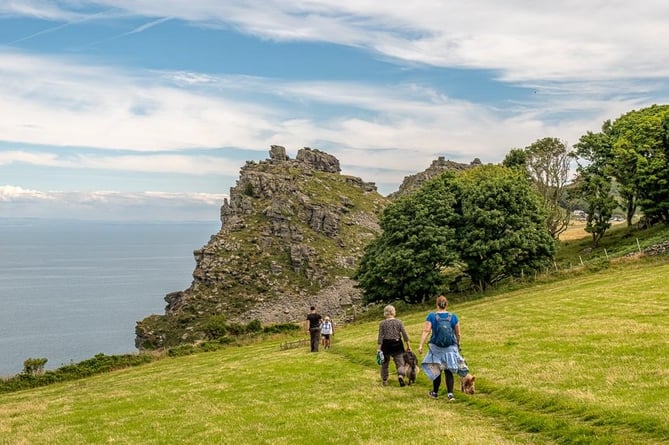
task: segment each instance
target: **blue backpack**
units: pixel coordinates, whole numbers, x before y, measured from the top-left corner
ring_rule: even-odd
[[[457,344],[457,343],[453,327],[451,324],[452,314],[448,313],[446,318],[442,318],[440,313],[435,313],[436,326],[434,334],[431,342],[439,347],[448,347]]]

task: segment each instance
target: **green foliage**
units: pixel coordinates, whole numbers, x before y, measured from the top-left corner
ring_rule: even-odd
[[[214,315],[207,319],[204,324],[202,328],[206,335],[210,339],[216,339],[222,337],[226,335],[228,331],[226,324],[226,317],[222,315]]]
[[[527,150],[519,148],[514,148],[509,151],[502,162],[502,165],[509,168],[518,168],[522,171],[527,171],[528,154]]]
[[[421,302],[441,291],[446,284],[441,269],[451,264],[458,258],[453,248],[455,231],[449,225],[454,216],[453,208],[456,198],[449,189],[449,184],[453,177],[453,173],[447,172],[423,185],[417,192],[401,198],[387,206],[379,220],[383,233],[367,246],[354,277],[364,291],[365,302],[403,300],[409,302]]]
[[[238,323],[227,323],[225,315],[216,315],[208,318],[203,324],[202,329],[205,333],[208,339],[212,340],[224,338],[227,334],[234,337],[250,334],[255,335],[265,332],[284,332],[290,330],[284,325],[272,328],[265,331],[260,321],[256,319],[251,321],[245,325]],[[291,323],[286,325],[292,326]]]
[[[616,208],[617,204],[611,190],[612,186],[608,177],[601,174],[600,171],[593,166],[579,168],[579,176],[576,181],[576,186],[574,191],[586,204],[586,225],[585,230],[592,235],[592,246],[596,248],[604,235],[611,225],[610,220],[614,209]]]
[[[519,276],[535,270],[539,270],[551,260],[555,251],[555,242],[547,230],[545,210],[539,197],[526,180],[522,172],[500,166],[487,165],[462,172],[456,179],[455,183],[458,199],[456,210],[458,218],[453,221],[456,228],[456,247],[460,260],[466,265],[465,270],[471,279],[481,290],[508,277]]]
[[[476,167],[457,173],[447,172],[425,183],[417,192],[399,199],[385,209],[380,222],[383,233],[367,247],[354,277],[358,280],[367,302],[401,300],[412,302],[423,302],[451,288],[459,289],[463,282],[475,283],[481,289],[511,276],[519,276],[539,269],[549,262],[555,252],[555,243],[547,229],[545,211],[541,200],[526,179],[524,172],[517,169],[489,165]]]
[[[294,323],[276,323],[278,324],[273,324],[263,327],[263,333],[268,334],[291,333],[300,330],[300,326]]]
[[[669,224],[669,105],[655,105],[643,109],[632,111],[623,115],[612,123],[608,120],[603,124],[601,133],[589,133],[581,137],[580,141],[576,146],[578,156],[588,161],[588,169],[582,173],[594,174],[614,179],[623,202],[620,205],[625,209],[628,226],[630,227],[638,206],[651,221],[662,221]]]
[[[76,380],[97,374],[139,365],[152,361],[156,357],[145,354],[107,355],[100,353],[89,359],[80,362],[76,364],[66,365],[54,370],[48,370],[41,373],[35,372],[35,368],[42,368],[48,359],[29,359],[24,363],[25,371],[30,368],[33,372],[25,372],[6,379],[0,379],[0,393],[10,392],[43,386],[55,383]]]
[[[46,358],[29,358],[24,361],[24,365],[23,372],[25,375],[32,376],[40,375],[44,373],[44,367],[49,360]]]
[[[257,333],[262,331],[262,325],[260,321],[256,319],[254,319],[247,324],[246,331],[250,333]]]
[[[669,165],[668,161],[669,149],[667,141],[669,114],[669,106],[654,105],[647,108],[626,113],[615,121],[612,126],[613,144],[613,171],[623,173],[615,175],[626,193],[635,195],[638,199],[637,203],[648,218],[669,222]]]
[[[246,325],[240,323],[236,323],[234,322],[227,325],[228,332],[233,336],[240,336],[246,333],[247,331]]]
[[[172,357],[176,357],[188,355],[191,355],[197,352],[197,347],[192,344],[182,344],[168,349],[168,356]]]

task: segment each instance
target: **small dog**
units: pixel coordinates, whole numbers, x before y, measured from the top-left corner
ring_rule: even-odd
[[[416,355],[411,351],[407,351],[403,353],[403,363],[404,361],[403,370],[403,374],[407,379],[409,386],[416,382],[415,381],[420,369],[418,363],[418,359]]]
[[[467,374],[466,376],[461,378],[461,389],[463,393],[472,395],[475,394],[475,381],[476,377],[475,376],[471,374]]]

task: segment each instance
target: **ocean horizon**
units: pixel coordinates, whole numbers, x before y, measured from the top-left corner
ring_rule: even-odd
[[[11,376],[23,371],[23,362],[28,358],[48,358],[45,369],[53,369],[90,358],[99,353],[110,355],[138,352],[134,345],[136,322],[152,314],[163,314],[166,303],[163,299],[167,293],[186,289],[190,286],[195,265],[193,251],[203,246],[220,228],[220,221],[166,222],[126,222],[0,218],[0,362],[0,376]]]

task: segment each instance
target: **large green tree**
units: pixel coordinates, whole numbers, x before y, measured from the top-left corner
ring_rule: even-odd
[[[487,165],[462,172],[454,181],[455,190],[457,219],[456,234],[457,249],[460,260],[466,264],[465,271],[471,279],[481,290],[503,279],[528,273],[537,270],[549,263],[555,252],[555,240],[547,230],[545,209],[542,199],[528,182],[524,172],[500,166]]]
[[[599,133],[588,132],[580,138],[579,142],[574,145],[578,157],[586,163],[579,162],[576,181],[574,181],[573,194],[585,203],[586,221],[585,231],[592,235],[593,247],[597,247],[600,240],[611,225],[609,221],[617,204],[613,193],[612,178],[616,176],[613,165],[613,146],[612,125],[610,121],[605,121]],[[636,192],[623,186],[619,193],[623,201],[621,204],[626,210],[627,225],[631,226],[631,220],[636,210]],[[618,172],[617,176],[625,176]]]
[[[556,243],[547,230],[543,203],[526,178],[524,171],[498,166],[480,166],[458,173],[446,172],[427,182],[416,192],[390,204],[384,211],[380,220],[382,232],[366,249],[355,274],[367,302],[401,300],[412,302],[421,302],[447,290],[452,269],[457,269],[467,276],[481,289],[510,276],[518,276],[541,268],[553,257]]]
[[[613,123],[611,128],[612,150],[611,172],[618,182],[621,195],[627,199],[628,223],[631,224],[630,211],[630,201],[634,199],[645,215],[651,220],[669,222],[669,105],[655,105],[624,114]]]
[[[380,219],[382,233],[367,246],[354,276],[363,290],[364,298],[366,302],[402,300],[409,302],[421,302],[441,291],[445,285],[445,277],[440,270],[453,262],[457,256],[453,248],[455,230],[449,226],[454,217],[453,210],[454,197],[448,185],[453,173],[445,173],[438,178],[427,182],[416,192],[401,198],[387,206]]]

